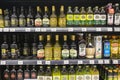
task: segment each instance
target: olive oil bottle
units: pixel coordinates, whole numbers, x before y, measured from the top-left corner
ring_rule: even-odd
[[[57,80],[55,79],[60,80],[62,79],[60,79],[61,75],[60,70],[58,66],[54,66],[56,67],[53,69],[53,80]]]
[[[10,23],[11,25],[10,21],[10,17],[9,10],[7,8],[4,13],[5,13],[4,22],[4,26],[6,27],[10,27]]]
[[[48,7],[46,6],[44,7],[45,13],[43,17],[43,27],[49,27],[50,23],[50,21],[48,11]]]
[[[85,7],[81,7],[80,14],[80,26],[86,26],[86,21],[87,17],[86,14]]]

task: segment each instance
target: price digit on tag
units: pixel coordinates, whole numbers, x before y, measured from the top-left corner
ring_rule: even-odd
[[[101,28],[96,28],[96,31],[101,31]]]
[[[118,60],[113,60],[113,64],[118,64]]]
[[[109,64],[109,60],[104,60],[105,65],[106,64]]]
[[[23,65],[23,61],[18,61],[18,65]]]
[[[98,64],[103,64],[103,60],[98,60]]]
[[[64,64],[69,64],[69,60],[64,60]]]
[[[35,32],[40,32],[40,28],[35,28]]]
[[[26,33],[27,32],[30,32],[32,30],[29,28],[25,28]]]
[[[1,65],[6,65],[6,61],[1,61]]]
[[[96,62],[94,60],[90,60],[90,64],[94,64]]]
[[[37,63],[38,65],[42,64],[42,61],[37,61]]]
[[[108,31],[112,31],[112,28],[108,28]]]
[[[51,31],[52,32],[56,32],[57,31],[56,28],[52,28]]]
[[[86,28],[82,28],[82,31],[87,31],[87,29]]]
[[[80,60],[79,59],[78,64],[83,64],[83,62],[84,61]]]
[[[15,28],[10,28],[10,32],[15,32]]]
[[[50,65],[50,61],[46,61],[45,64]]]
[[[46,28],[41,28],[42,33],[43,32],[46,32]]]
[[[73,32],[73,28],[68,28],[68,32]]]
[[[9,32],[9,28],[4,28],[3,31],[5,32]]]

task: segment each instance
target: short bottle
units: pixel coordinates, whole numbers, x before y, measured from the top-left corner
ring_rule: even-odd
[[[10,72],[10,80],[16,80],[17,76],[16,78],[16,73],[15,66],[13,66],[12,70]]]

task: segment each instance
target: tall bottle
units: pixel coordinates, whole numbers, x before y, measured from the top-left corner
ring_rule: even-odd
[[[94,21],[94,15],[91,7],[88,7],[87,12],[87,20],[86,25],[89,26],[93,26],[94,22],[93,19]]]
[[[39,35],[39,42],[37,52],[37,58],[40,59],[44,59],[45,55],[45,52],[43,42],[43,36],[41,35]]]
[[[84,80],[92,80],[92,76],[91,73],[89,66],[85,66],[85,71],[84,72],[85,76],[84,74]]]
[[[8,49],[7,36],[5,34],[3,40],[4,38],[4,41],[1,46],[1,55],[2,59],[8,59]]]
[[[42,25],[42,17],[41,10],[39,6],[37,6],[37,13],[35,17],[35,26],[37,27],[41,27]]]
[[[19,26],[21,27],[25,27],[26,25],[26,19],[25,18],[23,6],[21,6],[21,14],[19,16]]]
[[[33,40],[31,54],[32,52],[33,57],[36,57],[37,55],[37,47],[36,36],[34,34]]]
[[[115,6],[115,11],[114,20],[114,24],[115,26],[119,26],[120,24],[120,14],[119,3],[116,3]]]
[[[18,46],[16,42],[16,35],[11,36],[13,37],[13,41],[11,45],[10,44],[11,54],[11,58],[13,59],[17,59],[18,57]]]
[[[45,72],[45,79],[43,80],[54,80],[52,78],[52,74],[51,67],[49,66],[47,66],[47,68]]]
[[[44,80],[45,78],[45,73],[43,67],[44,66],[40,66],[38,72],[37,80]]]
[[[77,6],[75,8],[73,18],[74,16],[74,26],[79,26],[80,24],[80,13]]]
[[[27,27],[33,27],[34,25],[34,19],[33,18],[31,6],[29,6],[29,12],[27,16]]]
[[[17,71],[17,80],[23,80],[24,79],[23,74],[22,66],[19,66],[19,69]]]
[[[3,79],[6,80],[10,80],[10,75],[9,66],[6,66],[6,69],[4,71],[3,76],[4,74]]]
[[[94,12],[94,26],[100,26],[101,22],[100,24],[100,13],[99,8],[100,7],[96,6]]]
[[[108,10],[107,19],[107,24],[108,26],[112,26],[114,23],[114,10],[115,9],[111,8]]]
[[[119,41],[118,44],[119,50],[118,55],[118,59],[120,59],[120,35],[118,41]]]
[[[36,79],[37,77],[37,72],[34,65],[33,67],[32,65],[31,75],[31,79]]]
[[[45,13],[43,17],[43,27],[49,27],[50,23],[48,11],[48,9],[46,5],[44,8],[45,9]]]
[[[86,21],[87,17],[86,14],[85,7],[81,7],[80,16],[80,26],[86,26]]]
[[[108,39],[107,35],[104,36],[103,47],[103,56],[104,58],[108,58],[109,60],[111,52],[110,47],[110,41]]]
[[[76,80],[84,80],[84,74],[82,66],[78,66],[78,67],[76,71]]]
[[[5,28],[6,27],[10,27],[10,23],[11,25],[10,21],[10,17],[9,10],[7,9],[5,10],[4,23]]]
[[[92,70],[91,74],[92,72],[92,80],[95,80],[93,79],[98,80],[100,79],[99,76],[99,70],[98,72],[97,67],[98,66],[94,65],[91,70]]]
[[[113,69],[113,78],[114,80],[118,80],[118,71],[117,66],[114,66]]]
[[[76,80],[75,69],[74,71],[74,66],[70,66],[69,75],[69,80]]]
[[[94,58],[95,50],[95,48],[92,42],[91,35],[92,34],[88,34],[88,41],[86,47],[86,57],[89,58]]]
[[[45,46],[45,60],[52,60],[53,53],[52,50],[52,45],[50,41],[51,41],[51,36],[49,35],[47,35],[47,42]]]
[[[73,59],[77,58],[77,54],[78,56],[77,51],[77,46],[75,42],[75,35],[72,35],[71,38],[72,42],[70,46],[70,58]]]
[[[101,25],[100,23],[101,26],[106,26],[107,21],[106,12],[104,8],[105,7],[101,7],[100,16],[100,21]]]
[[[66,15],[64,13],[64,6],[62,5],[60,9],[60,13],[58,23],[59,27],[66,27]]]
[[[66,19],[68,28],[70,25],[70,27],[73,26],[73,19],[74,21],[73,13],[70,5],[68,8],[68,9],[66,17],[68,17]]]
[[[83,37],[83,34],[79,34],[79,38],[78,36],[79,40],[78,45],[78,57],[81,58],[85,58],[86,56],[86,42]]]
[[[54,66],[56,67],[53,69],[53,80],[57,80],[55,79],[60,80],[62,79],[60,79],[61,75],[60,70],[58,66]]]
[[[15,66],[13,66],[12,70],[10,72],[10,80],[16,80],[17,76],[16,78],[16,73]]]
[[[13,27],[17,27],[18,25],[18,18],[16,14],[16,9],[14,5],[13,10],[13,14],[11,16],[11,26]]]
[[[59,43],[59,35],[56,35],[55,38],[56,41],[54,45],[53,52],[53,56],[54,60],[60,60],[61,58],[61,47]]]
[[[70,54],[69,53],[69,47],[67,43],[67,35],[64,35],[64,43],[62,47],[62,59],[68,59]]]
[[[30,79],[30,73],[29,66],[27,65],[25,70],[24,71],[24,79]]]
[[[61,75],[61,80],[69,80],[68,72],[66,66],[62,66]]]
[[[50,17],[50,27],[57,27],[57,16],[55,12],[55,6],[52,6],[52,13]]]

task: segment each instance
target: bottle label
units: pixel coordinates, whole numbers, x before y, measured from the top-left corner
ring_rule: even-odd
[[[76,75],[76,80],[84,80],[84,76],[82,75]]]
[[[52,27],[56,27],[57,25],[57,18],[50,18],[50,26]]]
[[[111,53],[113,54],[117,54],[118,52],[118,43],[111,43]]]
[[[113,76],[108,76],[108,80],[113,80]]]
[[[106,15],[105,14],[102,14],[100,15],[101,25],[106,25]]]
[[[1,54],[7,54],[7,50],[5,49],[1,49]]]
[[[45,80],[52,80],[52,76],[45,76]]]
[[[33,26],[34,24],[34,20],[31,18],[27,18],[27,26]]]
[[[86,54],[86,45],[84,44],[80,44],[79,47],[79,56],[85,56]]]
[[[110,57],[110,42],[105,42],[104,45],[104,57]]]
[[[67,20],[72,20],[73,21],[74,20],[74,16],[71,14],[67,14]]]
[[[68,75],[61,75],[61,80],[68,80]]]
[[[37,52],[37,57],[40,58],[44,58],[45,53],[44,50],[45,49],[39,49]]]
[[[52,47],[45,47],[45,59],[47,60],[51,60],[53,56],[52,53]]]
[[[11,18],[11,26],[17,26],[16,19],[17,18]]]
[[[37,80],[44,80],[44,76],[37,76]]]
[[[9,27],[10,25],[10,20],[5,19],[5,27]]]
[[[94,58],[95,50],[95,48],[86,48],[86,57],[89,58]]]
[[[25,26],[26,21],[25,20],[24,18],[20,18],[19,21],[19,26],[23,26],[21,27]]]
[[[60,80],[60,76],[53,76],[53,80]]]
[[[63,49],[62,52],[62,57],[65,58],[69,58],[69,50],[67,49]]]
[[[6,71],[6,73],[4,73],[4,79],[9,80],[9,75]]]
[[[107,24],[109,25],[113,25],[113,21],[114,17],[113,19],[113,14],[108,14],[108,17],[107,22],[108,20]]]
[[[114,24],[116,25],[120,25],[120,14],[118,13],[116,13],[115,16]]]
[[[38,19],[35,19],[35,26],[38,27],[42,26],[42,20],[40,18],[36,18]]]
[[[25,72],[24,74],[24,78],[27,79],[31,78],[30,77],[30,76],[29,72]]]
[[[31,74],[31,78],[34,79],[38,78],[37,77],[37,76],[36,72],[32,72]]]
[[[92,80],[99,80],[99,75],[92,75]]]
[[[100,23],[100,15],[99,14],[95,14],[94,17],[94,23],[95,25],[99,25]]]
[[[11,49],[11,53],[14,54],[16,53],[16,49]]]
[[[18,72],[17,75],[17,80],[22,80],[23,78],[23,74],[20,72]]]
[[[43,18],[43,26],[49,26],[49,19],[47,18]]]
[[[76,80],[75,75],[69,75],[69,80]]]
[[[61,58],[61,47],[54,47],[54,59],[56,60],[60,60]]]
[[[91,75],[84,75],[84,80],[92,80]]]
[[[36,48],[32,48],[32,54],[35,55],[37,54],[37,49]]]
[[[87,14],[87,20],[94,20],[94,15],[92,14]]]
[[[23,54],[26,55],[28,55],[28,48],[24,48],[23,50]]]
[[[62,27],[66,27],[66,18],[64,16],[63,18],[59,18],[59,26]]]
[[[74,19],[74,25],[79,25],[80,23],[80,15],[75,14],[73,17]]]
[[[87,18],[88,17],[84,14],[83,14],[81,15],[80,16],[80,20],[86,20]]]
[[[70,49],[70,57],[75,58],[77,57],[77,50],[75,49]]]
[[[12,80],[16,79],[16,74],[15,73],[11,73],[11,79],[14,79]]]

